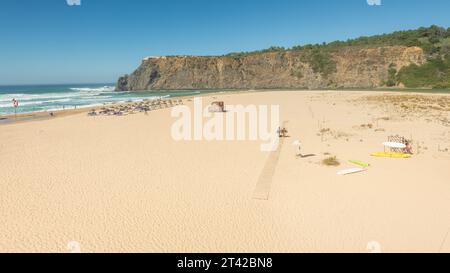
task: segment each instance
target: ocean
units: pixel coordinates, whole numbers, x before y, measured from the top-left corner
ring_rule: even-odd
[[[14,114],[13,99],[17,100],[19,105],[16,109],[17,113],[26,113],[61,110],[66,109],[83,108],[113,103],[136,101],[141,101],[145,99],[153,99],[186,96],[214,92],[212,91],[191,90],[183,91],[168,91],[120,92],[115,92],[113,84],[73,84],[69,85],[43,85],[11,86],[0,86],[0,115],[7,115]]]

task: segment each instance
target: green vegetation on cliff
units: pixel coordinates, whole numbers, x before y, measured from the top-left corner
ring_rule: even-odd
[[[401,83],[410,88],[428,87],[439,88],[450,88],[450,28],[446,29],[435,25],[427,28],[421,28],[414,30],[399,31],[389,34],[385,34],[333,42],[320,44],[311,44],[289,48],[279,47],[274,46],[267,49],[250,52],[231,53],[225,56],[236,57],[241,57],[256,54],[272,52],[276,52],[281,53],[289,51],[300,51],[315,73],[319,73],[326,77],[336,71],[336,65],[332,58],[332,53],[349,47],[358,48],[371,48],[383,46],[416,46],[423,49],[428,60],[426,64],[419,66],[414,64],[397,71],[396,67],[390,66],[388,73],[388,79],[385,83],[386,86],[392,87]],[[298,77],[302,77],[297,71],[291,72]]]
[[[311,66],[313,70],[315,73],[319,73],[323,76],[326,77],[336,71],[336,63],[333,61],[329,52],[325,50],[321,50],[316,48],[310,51],[308,57],[308,62]]]
[[[403,68],[400,70],[397,76],[397,82],[402,83],[409,88],[413,88],[430,87],[438,89],[443,89],[450,88],[450,55],[448,55],[444,58],[437,58],[431,59],[425,64],[421,66],[418,66],[414,64]]]
[[[336,41],[328,43],[318,44],[310,44],[288,48],[273,46],[267,49],[260,50],[256,51],[246,52],[231,53],[225,56],[240,57],[253,54],[257,54],[271,52],[282,52],[298,50],[316,50],[332,52],[347,47],[364,47],[397,46],[416,46],[420,47],[429,55],[437,55],[435,54],[445,55],[450,53],[450,28],[447,29],[434,25],[428,28],[424,28],[424,27],[414,30],[399,31],[388,34],[377,35],[368,37],[365,36],[354,39],[350,39],[346,41]]]
[[[391,64],[388,71],[388,79],[385,84],[386,86],[391,87],[396,86],[398,81],[397,80],[397,70],[394,64]]]

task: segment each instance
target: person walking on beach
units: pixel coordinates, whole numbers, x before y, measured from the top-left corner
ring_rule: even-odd
[[[279,127],[277,131],[278,134],[280,138],[285,137],[287,137],[288,132],[286,128],[283,128]]]
[[[298,152],[297,156],[302,157],[303,157],[303,156],[301,152],[302,144],[299,140],[298,145]]]
[[[302,157],[303,159],[303,156],[301,152],[301,148],[302,144],[300,140],[297,140],[293,142],[293,145],[297,147],[298,153],[295,155],[298,157]]]

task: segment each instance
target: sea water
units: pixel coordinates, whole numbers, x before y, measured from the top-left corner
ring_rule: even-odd
[[[194,90],[178,91],[151,91],[129,92],[116,92],[113,84],[73,84],[71,85],[38,85],[16,86],[0,86],[0,115],[7,115],[14,114],[15,110],[19,113],[26,113],[52,111],[67,109],[83,108],[108,104],[135,101],[141,101],[147,99],[167,98],[193,95],[213,92],[211,91]],[[12,100],[15,99],[19,102],[19,107],[14,109]]]

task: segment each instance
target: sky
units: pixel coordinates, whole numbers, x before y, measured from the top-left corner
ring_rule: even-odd
[[[222,55],[230,52],[249,51],[276,46],[288,47],[311,43],[319,43],[416,28],[434,24],[450,28],[450,1],[446,0],[1,0],[0,5],[0,85],[26,84],[113,83],[119,76],[133,72],[145,56],[164,55]],[[68,5],[67,1],[72,2],[81,1],[81,5]],[[381,1],[381,5],[369,5],[367,1],[376,3]]]

